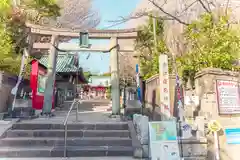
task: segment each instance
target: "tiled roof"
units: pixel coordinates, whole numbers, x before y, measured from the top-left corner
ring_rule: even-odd
[[[74,55],[69,55],[65,54],[63,55],[59,54],[57,58],[57,61],[56,72],[60,73],[67,72],[77,72],[78,70],[79,69],[75,66],[73,64]],[[48,56],[44,56],[38,61],[42,64],[47,67],[48,61]]]

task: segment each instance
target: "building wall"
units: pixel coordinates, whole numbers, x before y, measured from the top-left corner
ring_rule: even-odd
[[[92,76],[90,77],[91,81],[90,79],[89,85],[94,86],[100,86],[98,85],[105,86],[109,86],[111,83],[110,79],[112,78],[109,76]]]

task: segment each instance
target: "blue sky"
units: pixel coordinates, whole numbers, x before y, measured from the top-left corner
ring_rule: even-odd
[[[107,28],[112,25],[114,24],[107,21],[109,21],[119,19],[120,16],[128,16],[136,7],[136,5],[141,1],[139,0],[93,0],[93,8],[99,11],[100,17],[101,15],[102,20],[98,28]],[[112,28],[117,29],[124,28],[124,24],[123,24],[116,26],[112,27]]]
[[[93,8],[96,9],[101,17],[101,22],[99,26],[97,27],[100,29],[119,29],[124,28],[124,24],[110,28],[108,27],[113,25],[113,23],[109,23],[110,20],[115,20],[119,18],[121,16],[126,16],[130,14],[136,7],[136,6],[140,0],[93,0]],[[86,72],[86,70],[88,70],[92,72],[103,73],[108,72],[109,70],[109,53],[97,53],[81,52],[80,55],[80,64]],[[90,40],[90,43],[100,43],[109,44],[109,40]]]

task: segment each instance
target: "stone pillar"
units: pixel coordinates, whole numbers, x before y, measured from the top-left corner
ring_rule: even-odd
[[[44,94],[44,98],[43,113],[51,113],[52,105],[53,92],[55,79],[56,71],[56,67],[57,57],[58,53],[55,47],[54,46],[58,47],[58,36],[56,35],[52,35],[51,42],[52,45],[50,47],[48,59],[48,68],[47,73],[46,86]]]
[[[111,47],[114,47],[111,51],[110,55],[110,59],[111,75],[111,87],[112,105],[112,114],[115,115],[119,115],[120,113],[120,94],[119,77],[119,66],[118,51],[118,47],[115,47],[118,43],[117,41],[117,37],[112,37],[111,40]]]

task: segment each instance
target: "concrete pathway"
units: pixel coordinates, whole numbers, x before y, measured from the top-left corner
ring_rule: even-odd
[[[79,109],[78,117],[78,121],[76,121],[76,109],[74,108],[70,114],[68,121],[68,123],[85,122],[118,122],[122,120],[119,118],[110,118],[111,113],[112,113],[110,109],[109,111],[109,100],[90,100],[90,101],[80,104]],[[68,101],[70,102],[66,102],[64,108],[60,109],[62,110],[57,110],[54,112],[55,116],[50,118],[39,118],[34,119],[30,120],[23,120],[20,122],[29,123],[46,123],[46,119],[48,123],[63,123],[66,117],[70,107],[72,103],[72,101]],[[121,112],[123,113],[123,109]]]

